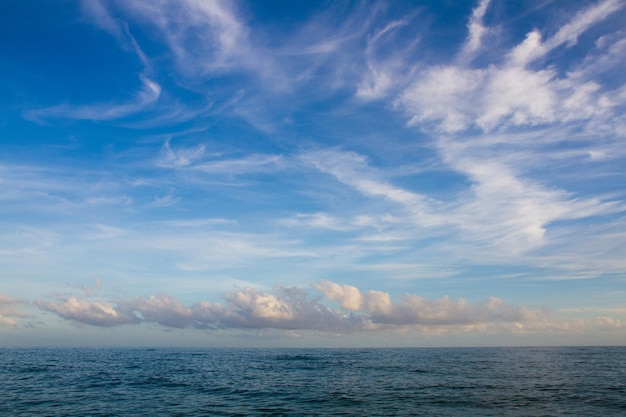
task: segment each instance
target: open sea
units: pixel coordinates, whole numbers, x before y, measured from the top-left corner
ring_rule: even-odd
[[[405,349],[164,349],[102,348],[0,348],[0,416],[367,416],[626,416],[626,347],[542,347],[538,348],[427,348]]]

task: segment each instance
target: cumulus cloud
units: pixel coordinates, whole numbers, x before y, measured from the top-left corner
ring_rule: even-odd
[[[26,302],[21,300],[16,299],[5,294],[0,294],[0,327],[15,327],[18,323],[17,319],[30,317],[30,315],[22,311],[21,308],[26,305]]]
[[[546,310],[536,310],[509,304],[495,296],[474,304],[462,299],[454,300],[447,296],[439,299],[428,299],[412,294],[406,294],[395,300],[388,293],[375,290],[362,291],[353,286],[322,280],[313,284],[313,288],[323,294],[322,298],[302,288],[278,286],[272,291],[249,288],[228,292],[224,297],[224,303],[197,302],[188,307],[173,297],[165,294],[116,302],[83,300],[72,297],[54,302],[40,300],[35,303],[40,309],[57,314],[61,318],[78,323],[100,326],[111,326],[150,323],[172,328],[221,329],[272,329],[292,331],[308,330],[339,333],[409,329],[413,328],[422,331],[446,332],[451,329],[478,330],[507,326],[517,331],[527,329],[571,327],[573,322],[561,322],[551,317]],[[590,326],[600,329],[621,329],[623,324],[619,320],[604,316],[596,319],[579,322],[580,327]]]
[[[360,291],[355,287],[348,285],[341,285],[328,281],[324,280],[314,286],[323,292],[329,300],[338,300],[341,307],[347,310],[353,311],[357,311],[361,310],[363,302],[363,298]]]
[[[175,298],[165,294],[117,302],[81,300],[73,297],[57,301],[36,301],[36,305],[43,310],[55,313],[62,318],[74,322],[99,326],[109,326],[127,324],[152,323],[174,328],[222,329],[227,328],[341,331],[350,332],[364,328],[365,318],[327,307],[308,295],[306,291],[298,288],[290,288],[279,286],[273,293],[249,288],[228,292],[225,296],[225,304],[200,301],[187,308]]]
[[[503,300],[493,297],[476,304],[471,304],[462,299],[454,301],[448,297],[432,300],[410,294],[403,296],[399,301],[393,302],[389,294],[379,291],[368,291],[363,293],[355,287],[347,285],[341,285],[327,281],[321,281],[314,286],[324,293],[328,299],[339,301],[342,308],[353,311],[365,311],[371,321],[378,324],[405,325],[456,325],[499,322],[530,321],[538,320],[543,313],[524,308],[507,305]]]
[[[123,324],[129,324],[137,321],[132,317],[121,312],[113,305],[107,302],[101,301],[91,301],[71,297],[57,302],[38,300],[35,303],[40,309],[54,313],[64,319],[82,323],[100,326],[111,326]]]
[[[116,310],[121,312],[121,316],[128,317],[132,317],[138,321],[152,322],[171,327],[186,327],[191,318],[191,310],[183,306],[181,302],[170,296],[166,295],[156,295],[146,299],[140,298],[136,298],[131,301],[120,303]]]

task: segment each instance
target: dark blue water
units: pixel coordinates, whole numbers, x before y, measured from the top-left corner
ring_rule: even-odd
[[[617,416],[626,416],[626,348],[583,348],[342,349],[204,349],[0,349],[0,414],[4,416],[295,416],[301,415],[342,416]]]

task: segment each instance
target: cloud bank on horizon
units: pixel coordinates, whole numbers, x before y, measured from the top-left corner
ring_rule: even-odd
[[[626,247],[626,114],[626,2],[619,0],[560,2],[454,2],[447,6],[428,1],[389,3],[380,1],[280,4],[272,2],[86,0],[39,7],[6,5],[1,45],[5,80],[0,119],[5,132],[0,159],[0,268],[0,332],[12,335],[73,324],[112,329],[132,326],[209,331],[271,329],[309,334],[440,334],[456,331],[462,345],[464,333],[532,334],[534,344],[549,332],[577,333],[576,344],[604,331],[600,343],[624,342]],[[76,290],[76,283],[96,278],[97,288]]]

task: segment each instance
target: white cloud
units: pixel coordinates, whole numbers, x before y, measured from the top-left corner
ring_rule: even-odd
[[[195,165],[193,169],[206,173],[224,173],[232,175],[255,172],[259,172],[271,170],[275,170],[280,167],[283,158],[279,155],[273,155],[253,154],[237,159],[233,159],[206,161]]]
[[[493,296],[475,304],[462,299],[454,300],[448,297],[429,299],[408,293],[395,302],[386,292],[372,290],[364,292],[353,286],[323,280],[313,284],[314,288],[322,292],[328,301],[338,301],[340,309],[328,307],[324,301],[309,295],[304,289],[278,286],[271,292],[249,288],[232,291],[225,295],[225,305],[200,301],[187,308],[179,301],[168,295],[161,295],[118,302],[117,305],[104,301],[87,301],[71,297],[57,302],[37,301],[36,305],[43,310],[55,313],[61,318],[79,323],[101,326],[107,326],[149,323],[175,328],[220,329],[253,329],[308,330],[341,333],[380,331],[417,330],[423,332],[445,333],[451,330],[481,332],[505,328],[512,332],[526,331],[571,330],[574,325],[579,332],[587,329],[618,330],[623,327],[620,320],[607,316],[590,319],[578,319],[564,321],[551,317],[546,310],[537,310],[511,305]]]
[[[304,153],[300,156],[301,160],[313,166],[322,172],[332,175],[339,181],[353,188],[366,196],[376,198],[381,197],[391,202],[399,204],[409,211],[413,222],[422,226],[441,225],[443,221],[440,216],[433,211],[431,205],[435,202],[420,194],[408,191],[400,187],[396,187],[380,178],[382,174],[368,165],[365,157],[355,153],[329,150]]]
[[[205,145],[198,145],[192,148],[187,148],[171,149],[170,142],[168,139],[164,144],[157,162],[157,166],[168,168],[182,168],[192,164],[204,157],[206,149]]]
[[[296,216],[286,219],[280,221],[280,223],[288,227],[306,227],[316,229],[324,229],[338,231],[346,231],[354,229],[354,225],[349,222],[339,218],[334,217],[327,213],[317,212],[318,213],[306,214],[297,214]]]
[[[40,121],[49,118],[65,118],[83,120],[91,120],[95,121],[120,119],[137,113],[150,110],[153,105],[157,102],[161,94],[161,86],[147,77],[141,76],[142,88],[135,95],[134,99],[122,104],[114,103],[103,103],[84,105],[59,105],[25,112],[26,118],[36,121]]]
[[[546,50],[551,50],[565,43],[569,46],[576,44],[578,37],[592,26],[599,23],[613,13],[625,6],[623,0],[605,0],[592,5],[588,8],[579,12],[572,20],[560,28],[557,33],[548,39],[545,44]]]
[[[455,233],[450,227],[456,227],[460,233],[458,237],[463,242],[470,241],[482,249],[489,248],[503,253],[518,254],[546,244],[545,235],[547,226],[556,220],[577,219],[622,211],[623,207],[614,202],[593,198],[584,199],[576,197],[562,189],[546,187],[540,183],[520,177],[513,166],[500,159],[487,157],[484,147],[469,142],[464,144],[442,139],[439,143],[438,148],[445,162],[453,169],[466,175],[472,183],[470,188],[458,197],[456,204],[447,204],[390,184],[379,178],[383,174],[368,166],[364,157],[354,153],[334,151],[320,151],[303,155],[302,159],[323,172],[331,174],[339,181],[372,198],[382,197],[404,209],[403,213],[397,212],[395,221],[386,223],[386,227],[443,229],[448,236]],[[414,239],[424,236],[413,230],[413,237],[404,233],[404,239]]]
[[[626,40],[624,32],[605,36],[598,39],[596,46],[576,69],[570,73],[571,79],[584,81],[591,80],[606,73],[621,72],[623,62],[626,57]],[[619,103],[624,101],[618,97],[615,102]],[[619,95],[619,89],[615,92]]]
[[[536,62],[559,46],[566,44],[571,47],[584,32],[624,6],[622,1],[609,0],[594,5],[580,12],[544,42],[538,29],[528,34],[526,39],[510,50],[504,62],[495,62],[479,67],[465,66],[470,58],[482,48],[481,39],[488,30],[482,23],[489,1],[481,1],[469,19],[467,40],[456,62],[448,65],[426,66],[398,96],[395,102],[408,114],[410,126],[419,126],[423,131],[434,134],[440,156],[450,168],[466,176],[473,183],[466,193],[459,193],[455,207],[438,206],[436,211],[443,220],[439,224],[456,225],[461,232],[459,241],[514,254],[518,254],[547,244],[546,232],[551,224],[559,220],[578,219],[624,211],[623,207],[605,197],[582,198],[560,187],[550,185],[550,178],[534,178],[528,173],[533,165],[548,165],[558,152],[554,144],[549,150],[547,144],[571,141],[574,134],[581,143],[594,141],[590,146],[596,146],[598,136],[612,138],[619,122],[617,111],[626,104],[626,99],[593,77],[619,64],[614,57],[623,55],[621,43],[613,38],[602,41],[596,50],[572,65],[573,71],[563,72],[552,66],[542,66]],[[435,212],[435,202],[422,198],[424,212]],[[519,134],[524,127],[534,129],[534,140]],[[589,152],[591,158],[597,160],[608,153],[596,149]],[[613,154],[620,154],[619,145],[608,139],[603,143],[614,148]],[[408,195],[399,192],[387,186],[385,195]],[[525,161],[514,161],[515,155],[526,154]],[[600,69],[595,63],[601,60],[607,65]],[[588,127],[580,132],[580,125]]]
[[[236,158],[227,159],[222,157],[222,153],[206,153],[206,145],[199,145],[189,148],[172,148],[168,140],[164,145],[158,158],[155,164],[160,167],[192,171],[211,174],[238,175],[259,172],[264,172],[277,170],[282,167],[283,159],[282,155],[260,154],[251,154]]]
[[[28,314],[23,312],[21,308],[27,304],[26,302],[12,297],[5,294],[0,294],[0,327],[16,327],[19,319],[32,317]]]
[[[588,119],[593,116],[608,117],[615,103],[608,99],[600,84],[592,81],[581,81],[578,73],[574,72],[561,76],[551,67],[536,70],[530,69],[528,65],[564,43],[572,44],[585,30],[598,23],[623,6],[621,1],[607,0],[581,12],[568,23],[562,26],[555,35],[543,42],[540,30],[528,33],[526,39],[509,52],[507,61],[479,68],[466,68],[462,64],[426,67],[399,96],[397,102],[410,116],[410,124],[434,122],[436,130],[446,133],[456,133],[477,127],[485,131],[512,126],[532,126]],[[489,2],[483,0],[470,19],[468,41],[461,55],[475,52],[480,46],[479,40],[486,29],[479,23]]]
[[[579,36],[592,26],[596,25],[613,13],[621,9],[624,5],[623,0],[606,0],[593,5],[586,9],[581,11],[571,20],[560,28],[554,35],[542,42],[542,36],[539,30],[535,30],[527,34],[526,38],[522,43],[512,50],[509,56],[511,65],[523,67],[544,56],[554,49],[564,44],[570,47],[576,44]]]
[[[186,327],[190,322],[192,315],[191,310],[183,306],[181,302],[168,295],[154,295],[146,299],[136,298],[129,302],[122,302],[117,309],[122,312],[125,317],[135,317],[136,321],[154,322],[169,327]]]
[[[473,305],[462,299],[455,301],[447,297],[431,300],[415,295],[408,294],[401,298],[400,302],[393,302],[387,293],[379,291],[369,291],[362,293],[355,287],[348,285],[341,285],[324,280],[313,286],[326,294],[327,299],[339,301],[341,308],[352,311],[363,311],[368,313],[373,323],[399,325],[415,325],[419,324],[434,325],[455,325],[485,323],[504,321],[533,321],[538,319],[543,313],[516,307],[505,304],[503,300],[493,297]]]
[[[525,126],[547,125],[557,122],[567,122],[579,120],[586,120],[592,117],[608,117],[615,105],[594,81],[581,84],[569,78],[559,79],[552,69],[533,71],[514,66],[501,68],[491,67],[484,69],[466,69],[458,67],[436,67],[428,69],[410,86],[399,96],[399,102],[411,116],[409,124],[434,122],[436,129],[444,133],[457,133],[475,128],[488,132],[498,128]]]
[[[38,170],[0,165],[0,200],[32,216],[25,227],[6,220],[0,255],[34,269],[89,259],[100,268],[115,256],[118,277],[139,270],[163,277],[170,272],[198,276],[207,271],[245,275],[252,269],[260,275],[338,276],[341,270],[392,279],[451,276],[461,267],[498,264],[543,268],[537,276],[550,279],[592,278],[624,270],[622,221],[607,217],[624,211],[619,190],[610,195],[575,184],[591,172],[608,183],[623,176],[617,159],[625,155],[626,119],[621,115],[626,104],[626,87],[618,85],[623,78],[607,76],[621,73],[626,45],[621,32],[597,39],[596,47],[585,56],[575,47],[576,40],[625,4],[621,1],[596,2],[559,28],[539,28],[490,63],[497,51],[486,51],[487,42],[498,42],[485,22],[491,1],[479,0],[468,21],[466,41],[450,62],[432,64],[418,56],[419,36],[404,36],[418,24],[407,14],[381,23],[378,6],[341,17],[340,29],[322,16],[276,40],[247,26],[235,3],[161,0],[136,2],[84,0],[83,7],[96,23],[133,51],[144,65],[140,90],[129,101],[53,106],[28,113],[34,119],[58,118],[112,120],[129,125],[132,116],[147,112],[172,129],[175,121],[190,119],[172,95],[177,88],[231,100],[215,110],[257,121],[269,142],[255,142],[255,152],[232,154],[210,151],[221,142],[212,138],[199,145],[180,145],[167,139],[156,160],[122,167],[120,174],[70,170]],[[411,294],[396,301],[385,291],[361,291],[353,286],[326,282],[315,284],[327,299],[317,303],[299,289],[251,290],[229,292],[224,305],[201,302],[188,306],[166,294],[120,302],[68,299],[38,305],[70,320],[103,325],[148,322],[172,327],[313,329],[370,329],[377,326],[423,326],[426,331],[456,325],[465,328],[493,326],[499,316],[525,319],[525,309],[503,306],[501,299],[477,304],[445,298],[430,301]],[[290,142],[294,131],[300,133],[299,111],[312,104],[320,106],[319,96],[337,98],[332,94],[342,88],[343,99],[352,93],[364,100],[389,99],[422,134],[413,141],[395,138],[393,132],[373,132],[345,140],[362,154],[334,149],[303,152],[296,161],[266,149],[299,147]],[[144,24],[141,36],[161,36],[173,56],[159,55],[164,72],[157,71],[131,35],[123,19]],[[155,165],[161,168],[150,182],[130,182],[145,187],[128,196],[125,187],[129,168],[151,176]],[[439,190],[421,157],[438,160],[437,170],[447,169]],[[237,181],[238,191],[222,195],[219,185],[248,174],[253,186]],[[392,165],[401,145],[404,159],[415,161],[408,175]],[[346,124],[363,100],[342,100]],[[245,201],[250,195],[263,195],[261,204],[254,199],[241,212],[232,201]],[[172,134],[174,138],[210,133],[194,128]],[[531,317],[520,328],[548,326],[542,319]],[[273,123],[290,119],[289,135]],[[611,228],[594,225],[594,215],[610,222]],[[257,96],[257,86],[275,93],[271,98]],[[298,184],[283,195],[277,184]],[[326,109],[311,124],[326,124]],[[141,265],[148,258],[163,263],[159,267]],[[195,192],[220,203],[210,207]],[[567,60],[552,59],[552,53],[567,55]],[[232,80],[237,80],[236,92],[227,91]],[[166,66],[172,56],[178,73]],[[387,168],[375,168],[376,161],[385,161]],[[303,201],[284,201],[298,194]],[[293,92],[293,86],[315,87]],[[557,163],[575,169],[560,171]],[[175,205],[175,210],[154,210]],[[324,100],[334,110],[334,100]]]
[[[99,26],[114,36],[119,40],[124,40],[124,34],[120,24],[111,15],[103,4],[101,0],[81,0],[81,5],[83,12],[95,22]]]
[[[223,73],[229,71],[254,71],[262,77],[273,78],[278,70],[271,59],[252,43],[249,30],[237,15],[233,2],[188,0],[181,1],[161,0],[156,2],[139,0],[132,2],[115,2],[114,5],[128,17],[156,27],[155,35],[164,39],[174,56],[178,72],[192,79],[210,73]]]
[[[70,297],[65,300],[57,302],[53,302],[41,300],[34,302],[40,309],[54,313],[64,319],[82,323],[100,326],[111,326],[123,324],[129,324],[137,321],[132,317],[121,312],[108,302],[92,301],[78,299],[74,297]]]
[[[467,60],[471,58],[473,54],[474,54],[481,49],[483,37],[489,32],[489,28],[484,25],[483,20],[487,10],[492,0],[480,0],[479,4],[473,11],[468,24],[468,37],[463,47],[460,55],[462,60]]]
[[[399,97],[398,102],[411,116],[409,126],[432,121],[440,123],[439,130],[452,133],[461,131],[470,127],[473,123],[475,109],[480,105],[480,100],[476,97],[476,92],[480,90],[484,84],[485,70],[471,70],[455,67],[432,67],[416,77],[417,81],[408,87]]]
[[[323,292],[328,299],[339,301],[340,306],[346,310],[355,311],[361,310],[363,303],[363,298],[360,291],[355,287],[348,285],[341,285],[325,280],[324,280],[314,285],[315,288]]]
[[[396,51],[389,57],[382,59],[377,57],[379,49],[387,51],[390,49],[390,44],[394,42],[393,32],[410,23],[405,19],[393,21],[377,32],[368,40],[365,53],[367,62],[368,72],[365,76],[363,81],[357,86],[356,96],[365,100],[371,100],[380,99],[386,96],[390,89],[394,88],[398,83],[398,79],[401,78],[401,70],[405,64],[403,55],[407,51]]]

